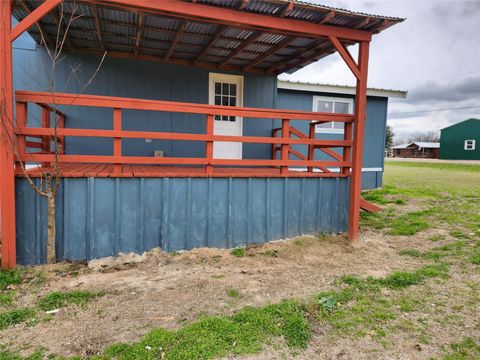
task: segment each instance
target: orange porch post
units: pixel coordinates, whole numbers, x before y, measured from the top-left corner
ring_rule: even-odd
[[[2,245],[1,249],[2,259],[2,269],[10,269],[15,267],[16,263],[15,213],[14,176],[14,161],[13,140],[14,136],[13,127],[13,93],[12,70],[11,16],[12,6],[11,1],[0,1],[0,114],[1,118],[0,129],[0,195],[1,233]]]
[[[351,177],[350,190],[349,228],[349,238],[352,240],[358,240],[359,234],[359,223],[360,213],[361,191],[362,163],[364,132],[366,113],[367,74],[368,70],[369,42],[363,40],[359,46],[358,61],[359,75],[357,79],[354,120],[354,130]]]

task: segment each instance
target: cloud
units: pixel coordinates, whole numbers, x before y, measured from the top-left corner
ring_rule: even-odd
[[[388,120],[395,133],[407,135],[416,132],[436,131],[441,128],[471,117],[480,117],[480,108],[470,108],[480,104],[480,16],[480,1],[469,1],[461,0],[453,1],[379,0],[356,1],[310,0],[324,5],[346,8],[350,10],[406,18],[404,22],[396,25],[373,37],[370,49],[369,74],[369,87],[409,90],[408,99],[390,99]],[[289,80],[354,85],[355,79],[338,54],[334,54],[291,75],[281,75],[281,78]],[[470,107],[465,109],[434,111],[430,110],[459,108]],[[353,53],[357,48],[349,47]]]

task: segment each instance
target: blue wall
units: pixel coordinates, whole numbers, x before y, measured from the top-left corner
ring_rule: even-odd
[[[107,57],[90,85],[82,90],[84,86],[96,71],[101,58],[95,54],[68,54],[60,63],[55,72],[55,90],[64,92],[163,100],[208,103],[208,79],[210,70],[190,67]],[[180,132],[187,133],[205,133],[205,116],[164,112],[126,110],[122,112],[123,128],[127,130]],[[51,62],[44,50],[33,48],[18,47],[14,48],[14,89],[19,90],[50,91],[49,85]],[[201,142],[154,140],[147,142],[143,139],[125,139],[123,143],[123,154],[135,156],[152,156],[154,150],[163,150],[168,157],[203,157],[205,152],[205,144]],[[276,77],[270,76],[244,74],[244,106],[273,108],[276,95]],[[61,108],[66,114],[66,128],[112,129],[113,121],[113,109],[107,109],[80,107]],[[65,153],[110,155],[114,152],[112,139],[90,138],[74,138],[66,138]],[[249,119],[243,121],[245,135],[271,136],[272,119]],[[243,158],[271,158],[271,146],[264,144],[252,144],[244,143],[243,148]],[[37,109],[30,105],[31,115],[29,119],[31,124],[40,124],[40,115]]]
[[[383,169],[384,161],[384,149],[386,125],[388,98],[380,97],[373,97],[369,96],[367,99],[367,111],[364,137],[363,158],[363,169],[378,168]],[[353,96],[337,94],[319,93],[303,91],[279,89],[278,94],[276,107],[279,108],[312,111],[313,105],[313,96],[329,96],[337,98],[354,98]],[[382,179],[383,171],[363,171],[362,186],[365,190],[382,186]],[[315,136],[320,139],[343,139],[343,135],[337,134],[321,134],[319,133]],[[316,158],[321,159],[334,160],[330,157],[319,150],[316,150]],[[308,132],[308,124],[302,122],[294,126],[305,132]],[[298,147],[297,150],[306,155],[306,147]],[[342,152],[341,148],[336,151]]]
[[[227,248],[308,234],[346,232],[348,220],[348,192],[349,180],[344,178],[143,178],[65,178],[62,182],[57,199],[57,253],[60,260],[70,260],[91,259],[113,255],[119,252],[141,252],[157,247],[170,251],[208,246],[212,247]],[[17,257],[20,264],[37,264],[46,262],[46,200],[36,195],[25,180],[18,178],[16,184]]]

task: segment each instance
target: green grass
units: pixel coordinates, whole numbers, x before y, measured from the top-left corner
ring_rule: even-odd
[[[38,307],[42,310],[47,311],[56,309],[64,307],[69,304],[84,305],[94,298],[105,295],[103,292],[83,291],[77,290],[73,290],[75,291],[63,292],[57,291],[49,293],[38,301]]]
[[[20,268],[17,268],[12,270],[0,271],[0,291],[5,289],[10,285],[20,284],[22,281],[22,273]]]
[[[459,360],[480,359],[480,344],[476,342],[471,338],[469,337],[458,343],[450,344],[451,349],[448,354],[443,357],[444,360]]]
[[[232,255],[236,257],[244,257],[246,255],[246,251],[245,248],[239,247],[238,248],[234,248],[231,252]]]
[[[238,290],[234,289],[230,289],[228,290],[227,291],[227,295],[232,298],[236,298],[240,297],[240,292]]]
[[[9,305],[13,304],[13,301],[15,297],[16,293],[12,291],[2,291],[4,292],[0,292],[0,306],[3,305]]]
[[[9,326],[17,324],[22,322],[32,317],[35,313],[34,309],[27,308],[22,309],[17,309],[4,312],[0,313],[0,330],[2,330]]]
[[[141,359],[160,359],[162,351],[168,360],[185,359],[209,359],[233,355],[237,356],[256,353],[261,350],[264,343],[274,337],[283,337],[289,347],[304,348],[310,337],[310,330],[302,307],[299,303],[292,301],[286,301],[279,304],[271,305],[261,308],[246,308],[232,316],[214,317],[208,317],[192,323],[176,331],[157,329],[150,332],[140,342],[133,344],[117,344],[110,347],[102,355],[101,359],[116,359],[120,360]]]
[[[442,170],[454,173],[460,171],[465,172],[469,172],[480,173],[480,165],[474,164],[465,164],[445,163],[423,162],[407,162],[388,161],[387,159],[386,163],[389,167],[406,168],[411,168],[413,167],[419,170],[429,169],[438,170]]]

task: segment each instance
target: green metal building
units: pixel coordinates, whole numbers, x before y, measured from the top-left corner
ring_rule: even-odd
[[[440,159],[465,160],[480,160],[480,119],[472,118],[452,125],[441,130],[440,149]]]

